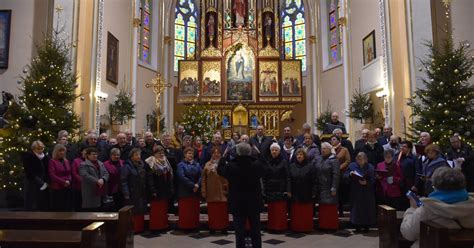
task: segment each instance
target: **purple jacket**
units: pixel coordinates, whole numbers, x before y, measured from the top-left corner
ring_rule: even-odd
[[[54,190],[58,190],[67,188],[69,188],[65,186],[66,181],[72,182],[71,169],[69,162],[67,159],[63,160],[63,164],[62,162],[58,160],[52,159],[49,161],[48,172],[49,170],[50,184],[50,188]]]
[[[121,173],[121,169],[123,165],[124,161],[123,160],[119,160],[119,162],[118,166],[114,165],[111,160],[106,160],[108,161],[104,162],[104,166],[108,172],[109,173],[108,188],[108,192],[109,194],[113,194],[119,192],[120,188]]]

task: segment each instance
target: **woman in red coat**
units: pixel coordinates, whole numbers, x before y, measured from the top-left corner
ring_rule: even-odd
[[[107,186],[108,196],[113,196],[114,206],[114,211],[118,211],[123,205],[123,195],[120,189],[121,178],[121,169],[124,163],[124,161],[120,159],[121,154],[120,149],[116,148],[112,148],[110,152],[110,156],[108,160],[104,162],[104,166],[109,174],[109,179],[107,182]]]
[[[384,151],[384,161],[378,164],[376,168],[377,190],[377,195],[379,203],[385,204],[397,209],[400,209],[401,197],[402,196],[400,184],[402,180],[402,175],[400,167],[398,163],[394,159],[394,150],[389,149]]]
[[[227,180],[221,176],[217,174],[217,167],[221,156],[220,147],[213,147],[211,150],[211,160],[207,162],[202,173],[201,190],[202,195],[206,200],[208,208],[208,215],[209,219],[208,223],[210,232],[213,233],[217,230],[222,231],[226,234],[229,223],[228,216],[228,206],[227,202],[228,186]]]
[[[81,152],[81,156],[79,157],[74,159],[72,163],[72,193],[73,207],[74,211],[81,211],[82,207],[82,202],[81,183],[81,177],[79,174],[79,168],[81,164],[81,163],[85,162],[86,157],[85,156],[85,147],[84,147]]]
[[[72,183],[71,168],[69,162],[66,158],[66,149],[64,145],[58,144],[54,148],[52,158],[49,162],[48,170],[50,179],[50,209],[53,211],[71,211],[72,207],[71,200],[71,181]]]

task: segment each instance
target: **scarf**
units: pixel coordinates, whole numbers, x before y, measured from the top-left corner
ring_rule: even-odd
[[[159,176],[163,175],[167,176],[170,171],[171,171],[171,167],[166,157],[164,160],[160,160],[153,156],[152,156],[148,158],[144,161],[148,164],[150,168],[155,174]]]
[[[43,153],[40,154],[34,153],[40,161],[41,160],[45,157],[45,154]]]
[[[428,197],[431,198],[444,202],[448,204],[452,204],[468,200],[469,195],[466,189],[463,189],[459,190],[436,190],[430,194],[429,195]]]

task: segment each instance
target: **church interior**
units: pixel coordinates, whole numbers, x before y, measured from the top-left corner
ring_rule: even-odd
[[[431,188],[433,169],[429,169],[438,157],[423,159],[433,151],[448,166],[463,173],[467,204],[474,204],[474,154],[471,148],[474,136],[474,55],[471,45],[474,40],[474,1],[470,0],[0,0],[0,87],[2,94],[0,115],[0,247],[27,247],[26,232],[38,236],[37,247],[65,247],[68,241],[57,236],[75,237],[82,247],[263,247],[336,247],[451,247],[428,242],[421,223],[421,234],[409,240],[400,226],[404,211],[410,212],[411,206],[405,195],[411,192],[427,199],[432,197]],[[212,175],[225,177],[224,196],[235,204],[235,185],[242,183],[219,168],[233,164],[245,149],[241,143],[248,143],[253,157],[266,169],[254,191],[261,191],[266,201],[260,215],[262,232],[259,243],[254,240],[254,223],[240,243],[239,216],[230,204],[225,219],[237,226],[218,234],[211,228],[211,212],[225,208],[207,200],[201,176],[187,192],[184,188],[196,162],[208,185]],[[284,229],[271,230],[277,205],[269,204],[268,177],[277,155],[287,162],[287,181],[279,183],[284,199]],[[290,176],[299,165],[299,153],[315,168],[314,177],[301,191],[314,187],[311,210],[304,204],[298,205],[295,190],[303,179]],[[70,179],[60,179],[60,185],[54,187],[56,159],[62,148],[69,172]],[[165,204],[165,231],[152,231],[158,204]],[[99,206],[85,200],[85,189],[101,191],[103,183],[108,184],[108,193],[97,193]],[[298,230],[293,211],[301,211],[302,222],[310,217],[310,229]],[[181,215],[197,212],[197,227],[188,228]],[[333,157],[338,161],[336,172],[324,177],[326,161]],[[159,181],[161,187],[171,187],[168,202],[160,200],[163,188],[151,189]],[[86,189],[88,163],[97,183]],[[170,172],[175,184],[167,186],[157,178]],[[146,171],[147,181],[139,187],[132,177]],[[47,193],[49,208],[41,209],[37,196]],[[358,167],[364,156],[372,169],[372,180],[364,167]],[[134,163],[135,148],[140,152],[142,171]],[[349,157],[345,166],[338,150],[342,145]],[[115,168],[112,160],[116,151],[124,166]],[[153,167],[152,162],[159,163],[161,151],[169,165]],[[42,172],[28,166],[36,160],[44,167]],[[106,203],[118,204],[119,198],[123,208],[105,208]],[[368,184],[372,190],[369,198],[360,187]],[[462,231],[473,233],[474,224],[472,220]],[[54,201],[72,201],[68,209],[63,203],[53,207]],[[75,212],[79,217],[64,217],[60,212]],[[473,247],[472,236],[463,241],[466,247]],[[138,204],[135,194],[144,194],[144,203]],[[187,204],[197,204],[197,209],[186,211]],[[327,205],[322,199],[330,197],[336,200]],[[39,224],[39,219],[51,224],[47,228]],[[255,169],[242,180],[254,177]],[[189,148],[195,157],[187,160]],[[36,154],[30,161],[24,153]],[[429,193],[420,190],[429,183]],[[413,156],[412,165],[403,159]],[[42,183],[33,190],[31,182]],[[49,156],[49,165],[40,161]],[[226,165],[221,165],[222,158],[227,157]],[[323,229],[329,219],[329,231]],[[361,177],[351,181],[355,173]],[[91,153],[97,156],[89,162]],[[356,199],[365,204],[353,204]]]

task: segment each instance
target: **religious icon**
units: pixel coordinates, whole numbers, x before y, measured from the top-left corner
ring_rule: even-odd
[[[235,26],[237,27],[241,27],[245,26],[245,20],[247,13],[247,1],[245,0],[234,0],[233,9],[232,7],[235,18]]]
[[[271,13],[267,13],[265,16],[264,29],[265,33],[265,37],[267,41],[269,41],[273,35],[272,32],[273,21],[272,18]]]
[[[278,61],[260,61],[259,64],[259,96],[278,96]]]
[[[252,128],[256,128],[258,125],[258,119],[256,115],[252,115],[251,118],[251,126]]]
[[[117,38],[112,34],[108,31],[107,46],[107,50],[106,71],[106,80],[107,80],[115,84],[118,84],[118,65],[119,67],[118,60],[119,42]]]
[[[375,59],[376,57],[375,37],[375,30],[373,30],[373,31],[363,38],[363,55],[364,53],[363,60],[363,64],[365,65],[369,63]]]
[[[178,102],[189,102],[193,100],[199,96],[199,91],[200,87],[198,78],[199,66],[199,61],[191,61],[179,60],[179,70],[178,93]]]
[[[227,56],[226,64],[227,76],[227,99],[233,101],[241,100],[248,101],[253,100],[253,87],[254,71],[255,65],[253,51],[252,53],[251,49],[240,43],[236,45],[237,49],[231,49]]]
[[[287,60],[281,61],[282,75],[282,94],[283,100],[291,101],[295,101],[299,99],[293,97],[298,97],[302,96],[302,90],[301,61],[299,60]],[[284,98],[288,96],[290,98]]]
[[[222,127],[225,128],[229,128],[230,126],[229,116],[228,115],[224,115],[222,121]]]
[[[206,14],[206,35],[205,46],[206,48],[212,46],[217,48],[218,44],[217,42],[217,38],[218,34],[217,35],[218,24],[217,13],[211,11]]]
[[[198,78],[194,78],[188,77],[189,78],[184,78],[180,81],[179,90],[179,94],[182,96],[193,96],[197,95],[198,91],[198,87],[199,83],[197,79]]]

